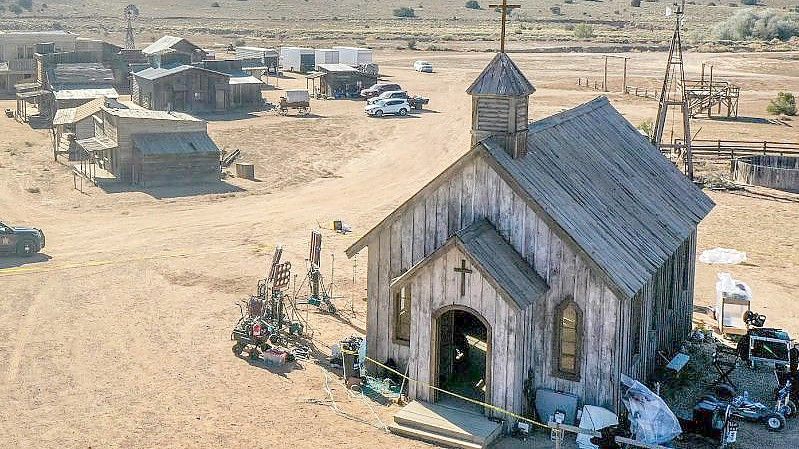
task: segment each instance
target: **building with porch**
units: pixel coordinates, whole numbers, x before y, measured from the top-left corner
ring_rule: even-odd
[[[93,116],[95,132],[93,137],[76,141],[82,152],[80,169],[85,176],[96,182],[120,182],[149,187],[171,184],[183,184],[213,182],[220,180],[220,150],[207,133],[207,122],[184,113],[146,110],[142,109],[122,109],[103,106],[100,111]]]
[[[358,98],[361,90],[371,86],[377,82],[378,76],[369,74],[348,65],[347,64],[319,64],[316,71],[305,76],[314,85],[309,89],[317,96],[340,99],[343,98]]]
[[[529,392],[552,390],[576,396],[582,404],[598,405],[619,412],[622,374],[644,381],[660,363],[659,353],[671,354],[691,331],[697,223],[713,208],[713,202],[653,147],[603,96],[533,123],[528,121],[529,98],[535,88],[506,53],[497,54],[466,92],[472,97],[471,149],[346,250],[350,258],[368,246],[367,348],[369,357],[383,363],[392,362],[416,381],[409,383],[409,399],[426,402],[453,401],[451,396],[437,392],[432,386],[518,414],[531,413]]]

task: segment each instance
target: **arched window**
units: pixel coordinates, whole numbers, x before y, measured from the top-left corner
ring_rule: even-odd
[[[557,306],[555,317],[556,332],[555,345],[555,366],[557,376],[572,380],[579,380],[580,374],[582,335],[582,311],[572,297],[568,296]]]

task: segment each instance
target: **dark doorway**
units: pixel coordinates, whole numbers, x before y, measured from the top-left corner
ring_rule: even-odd
[[[438,387],[477,401],[485,402],[488,380],[487,373],[487,362],[490,351],[488,329],[480,319],[468,311],[456,309],[443,313],[438,319]],[[474,408],[474,404],[445,393],[441,393],[436,396],[439,402],[455,403],[459,405]]]

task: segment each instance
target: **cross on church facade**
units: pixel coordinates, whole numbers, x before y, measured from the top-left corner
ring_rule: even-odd
[[[453,271],[461,273],[461,296],[465,296],[465,291],[466,275],[472,273],[473,270],[466,268],[466,260],[462,259],[460,267],[455,267]]]
[[[506,25],[507,15],[508,11],[519,8],[521,8],[521,5],[515,4],[509,5],[506,0],[502,0],[502,4],[497,4],[489,5],[489,8],[500,8],[502,14],[501,35],[500,50],[501,54],[505,52],[505,47]]]

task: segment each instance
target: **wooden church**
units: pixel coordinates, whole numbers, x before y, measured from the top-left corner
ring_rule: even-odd
[[[350,257],[368,246],[367,355],[382,362],[393,361],[417,381],[409,384],[409,398],[428,402],[448,400],[430,385],[518,413],[528,413],[524,385],[574,394],[584,403],[620,410],[620,378],[624,374],[643,381],[662,361],[657,352],[671,353],[691,330],[697,225],[715,204],[667,160],[603,97],[538,121],[528,122],[529,96],[536,90],[506,53],[498,53],[468,89],[473,106],[470,150],[346,250]]]

